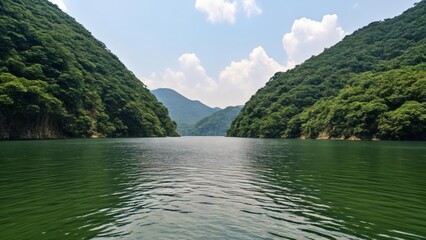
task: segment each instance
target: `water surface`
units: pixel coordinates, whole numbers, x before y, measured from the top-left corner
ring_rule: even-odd
[[[184,138],[28,141],[0,142],[0,239],[253,239],[426,239],[426,144],[422,142],[371,142],[272,140],[211,137],[183,137]]]

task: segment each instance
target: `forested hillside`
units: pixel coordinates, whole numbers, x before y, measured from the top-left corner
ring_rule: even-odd
[[[176,136],[176,125],[168,116],[168,111],[124,65],[106,47],[103,43],[97,40],[86,30],[72,18],[46,0],[0,0],[0,139],[81,137],[102,136],[116,137],[125,136]]]
[[[189,134],[195,136],[225,136],[227,131],[231,125],[232,121],[237,117],[243,106],[235,106],[233,107],[228,107],[222,110],[215,112],[209,116],[202,119],[194,125],[191,129]]]
[[[168,108],[171,117],[177,124],[177,130],[179,134],[184,135],[191,135],[191,130],[196,123],[202,119],[221,109],[217,108],[213,108],[208,106],[197,100],[191,100],[187,98],[179,93],[171,89],[162,88],[151,91],[157,98],[161,102]]]
[[[426,140],[426,1],[422,1],[396,18],[373,23],[344,38],[340,43],[311,58],[295,68],[284,73],[276,73],[265,86],[256,93],[245,106],[228,131],[228,136],[282,138],[341,138],[409,140]]]

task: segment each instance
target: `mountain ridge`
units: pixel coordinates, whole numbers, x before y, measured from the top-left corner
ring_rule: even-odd
[[[213,108],[206,105],[198,100],[193,100],[189,99],[176,91],[172,89],[166,88],[160,88],[151,91],[161,103],[163,103],[168,109],[171,117],[177,124],[177,131],[182,135],[189,135],[191,127],[194,125],[200,120],[220,110],[220,108]]]
[[[146,88],[103,43],[98,40],[80,24],[53,4],[44,0],[1,0],[0,6],[0,139],[91,137],[136,137],[177,136],[175,123],[171,121],[166,110]]]
[[[227,131],[231,125],[232,122],[237,116],[243,107],[244,106],[230,106],[216,112],[215,112],[199,121],[191,128],[190,135],[199,136],[225,136]]]
[[[314,138],[371,139],[375,138],[395,140],[426,140],[426,92],[425,76],[426,48],[426,2],[423,0],[397,17],[373,23],[356,31],[322,53],[307,60],[302,64],[284,73],[278,72],[248,101],[227,132],[227,136],[281,138]],[[410,113],[406,104],[410,101],[415,113]],[[381,85],[374,84],[381,79]],[[362,94],[369,91],[370,95]]]

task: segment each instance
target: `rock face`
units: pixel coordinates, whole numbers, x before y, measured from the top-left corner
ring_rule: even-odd
[[[266,85],[255,94],[245,106],[227,133],[228,136],[282,138],[320,138],[418,140],[426,140],[426,1],[422,1],[396,18],[372,23],[348,36],[339,43],[291,70],[275,74]]]
[[[137,137],[176,136],[176,124],[169,118],[167,110],[131,72],[106,47],[103,43],[97,40],[85,29],[72,18],[46,0],[1,0],[0,5],[0,139],[87,137]]]

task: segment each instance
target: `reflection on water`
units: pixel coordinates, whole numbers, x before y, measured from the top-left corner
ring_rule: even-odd
[[[180,138],[146,139],[118,139],[0,142],[0,239],[33,239],[37,238],[56,239],[123,238],[138,239],[273,239],[277,238],[294,239],[354,239],[379,238],[426,239],[426,147],[425,143],[320,141],[270,140],[211,137],[185,137]]]

